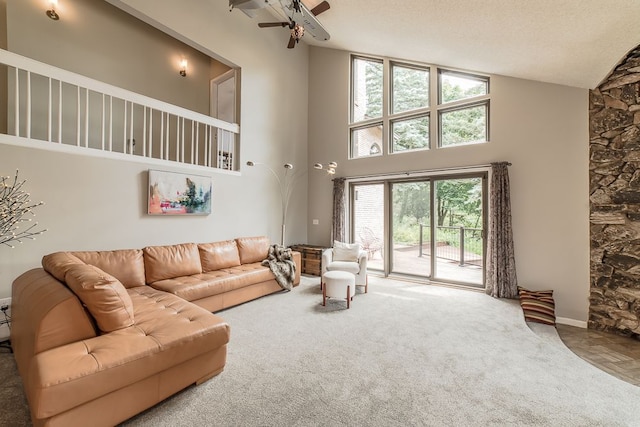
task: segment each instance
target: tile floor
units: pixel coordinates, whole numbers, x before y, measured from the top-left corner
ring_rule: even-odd
[[[557,328],[558,334],[567,347],[580,357],[608,373],[634,385],[640,386],[640,340],[620,336],[610,333],[558,324]]]

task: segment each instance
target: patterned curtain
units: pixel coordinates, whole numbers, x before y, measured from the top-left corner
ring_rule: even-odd
[[[346,242],[345,237],[345,224],[346,220],[345,215],[345,178],[335,178],[333,181],[334,184],[333,189],[333,223],[331,244],[335,240],[342,242]]]
[[[509,163],[505,162],[492,163],[492,177],[489,191],[490,217],[489,223],[488,262],[486,293],[496,298],[517,298],[517,281],[515,263],[510,198],[510,189],[508,171]]]

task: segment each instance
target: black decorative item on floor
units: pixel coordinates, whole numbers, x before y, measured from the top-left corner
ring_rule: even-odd
[[[0,326],[4,325],[5,324],[6,324],[10,330],[10,326],[11,318],[7,313],[9,306],[7,305],[1,305],[0,310],[3,314],[3,318],[0,318]],[[0,341],[0,348],[4,348],[9,350],[12,354],[13,352],[11,345],[10,339],[5,339],[7,340]]]

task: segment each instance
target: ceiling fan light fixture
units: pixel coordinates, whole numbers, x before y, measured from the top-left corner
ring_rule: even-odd
[[[302,37],[304,36],[304,31],[305,33],[304,27],[298,24],[294,24],[296,25],[291,29],[291,37],[293,37],[297,41]]]

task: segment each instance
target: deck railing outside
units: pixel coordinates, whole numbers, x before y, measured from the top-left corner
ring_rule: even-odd
[[[0,66],[7,69],[8,135],[43,141],[60,146],[101,150],[108,153],[116,153],[232,171],[237,170],[239,163],[237,158],[239,126],[199,113],[117,87],[0,49]]]
[[[483,240],[483,230],[479,228],[468,228],[461,226],[437,226],[436,251],[437,257],[450,260],[457,261],[460,266],[467,264],[482,265]],[[423,256],[424,241],[429,242],[431,237],[431,227],[424,224],[420,224],[419,256]]]

